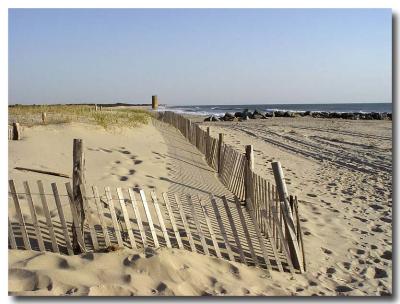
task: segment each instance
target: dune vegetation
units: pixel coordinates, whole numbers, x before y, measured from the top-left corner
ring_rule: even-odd
[[[135,127],[142,124],[147,124],[153,114],[148,110],[141,108],[104,108],[101,110],[96,111],[94,105],[14,105],[9,107],[9,116],[8,121],[9,123],[18,122],[25,126],[31,126],[43,124],[65,124],[63,123],[80,122],[89,123],[98,125],[106,129],[124,127]],[[42,120],[42,113],[46,113],[46,118],[45,123]]]

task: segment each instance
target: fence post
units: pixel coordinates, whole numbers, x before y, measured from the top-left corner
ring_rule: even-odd
[[[291,258],[294,267],[298,269],[303,273],[304,269],[300,259],[300,249],[297,241],[294,223],[293,217],[293,213],[290,205],[288,192],[282,168],[280,162],[272,162],[272,166],[274,177],[276,183],[276,187],[281,205],[283,214],[287,240]]]
[[[15,140],[20,140],[22,137],[22,130],[20,124],[16,122],[14,122],[13,125],[13,134],[12,139]]]
[[[84,207],[83,205],[84,203],[80,187],[81,184],[85,185],[85,162],[83,148],[83,143],[82,139],[73,139],[73,178],[72,182],[73,188],[73,203],[77,212],[78,219],[76,220],[80,221],[80,227],[81,231],[76,231],[75,225],[72,226],[73,242],[72,246],[75,254],[85,252],[85,248],[84,244],[80,244],[78,241],[77,233],[80,233],[83,237],[83,230],[85,218]]]
[[[272,162],[271,166],[272,166],[275,181],[280,201],[283,202],[290,212],[290,215],[293,220],[292,213],[292,212],[289,201],[289,197],[287,188],[282,168],[280,162]]]
[[[221,167],[222,163],[222,150],[224,134],[223,133],[219,133],[218,150],[218,173],[221,173],[222,169]]]
[[[47,116],[46,112],[42,112],[42,123],[45,124],[46,122]]]
[[[254,201],[254,196],[253,185],[252,176],[254,169],[254,156],[253,145],[246,145],[245,148],[246,161],[245,174],[245,201],[247,205],[250,201],[253,205],[257,202]]]
[[[206,158],[208,162],[210,151],[210,127],[207,127],[206,145]]]

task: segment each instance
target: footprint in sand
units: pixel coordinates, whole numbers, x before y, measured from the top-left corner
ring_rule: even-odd
[[[392,251],[387,250],[386,249],[380,257],[387,260],[392,260]]]
[[[330,255],[332,254],[332,251],[326,248],[321,247],[322,250],[325,254]]]
[[[349,292],[353,290],[353,289],[347,286],[341,285],[340,285],[336,287],[335,291],[341,293]]]
[[[142,257],[138,254],[132,254],[134,255],[130,255],[123,260],[123,265],[128,267],[132,266],[135,262],[139,260]]]

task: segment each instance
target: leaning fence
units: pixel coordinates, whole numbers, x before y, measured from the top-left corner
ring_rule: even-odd
[[[84,201],[86,219],[82,227],[77,215],[70,182],[66,183],[61,187],[56,183],[46,184],[40,181],[33,185],[26,181],[21,184],[9,179],[9,246],[13,249],[24,249],[53,252],[70,255],[74,254],[73,241],[73,227],[77,233],[77,239],[82,244],[85,252],[104,252],[124,247],[131,248],[160,247],[184,249],[206,255],[264,268],[268,270],[295,272],[291,258],[286,250],[281,250],[286,246],[281,236],[284,230],[280,225],[276,227],[278,232],[276,235],[263,236],[253,216],[240,203],[238,198],[229,199],[225,197],[203,196],[167,192],[158,195],[155,191],[146,192],[140,188],[114,189],[107,187],[103,189],[93,186],[87,189],[84,185],[80,185]]]
[[[252,151],[247,155],[239,152],[231,146],[225,143],[223,139],[223,134],[219,134],[218,139],[211,136],[209,127],[206,132],[188,118],[176,113],[167,111],[158,113],[158,119],[173,126],[179,130],[183,136],[201,152],[210,166],[215,169],[222,183],[236,196],[242,201],[249,202],[246,206],[260,230],[265,236],[277,240],[277,248],[290,257],[294,266],[302,272],[306,269],[304,245],[298,209],[298,200],[296,196],[288,195],[285,185],[271,183],[254,172],[253,168]]]

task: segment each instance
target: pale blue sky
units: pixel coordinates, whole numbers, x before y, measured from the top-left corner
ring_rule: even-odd
[[[142,103],[150,102],[152,94],[158,94],[161,103],[176,104],[314,103],[353,102],[391,102],[392,80],[392,14],[390,9],[349,9],[345,10],[317,9],[280,10],[272,9],[146,9],[74,9],[9,9],[9,103],[137,102]]]

